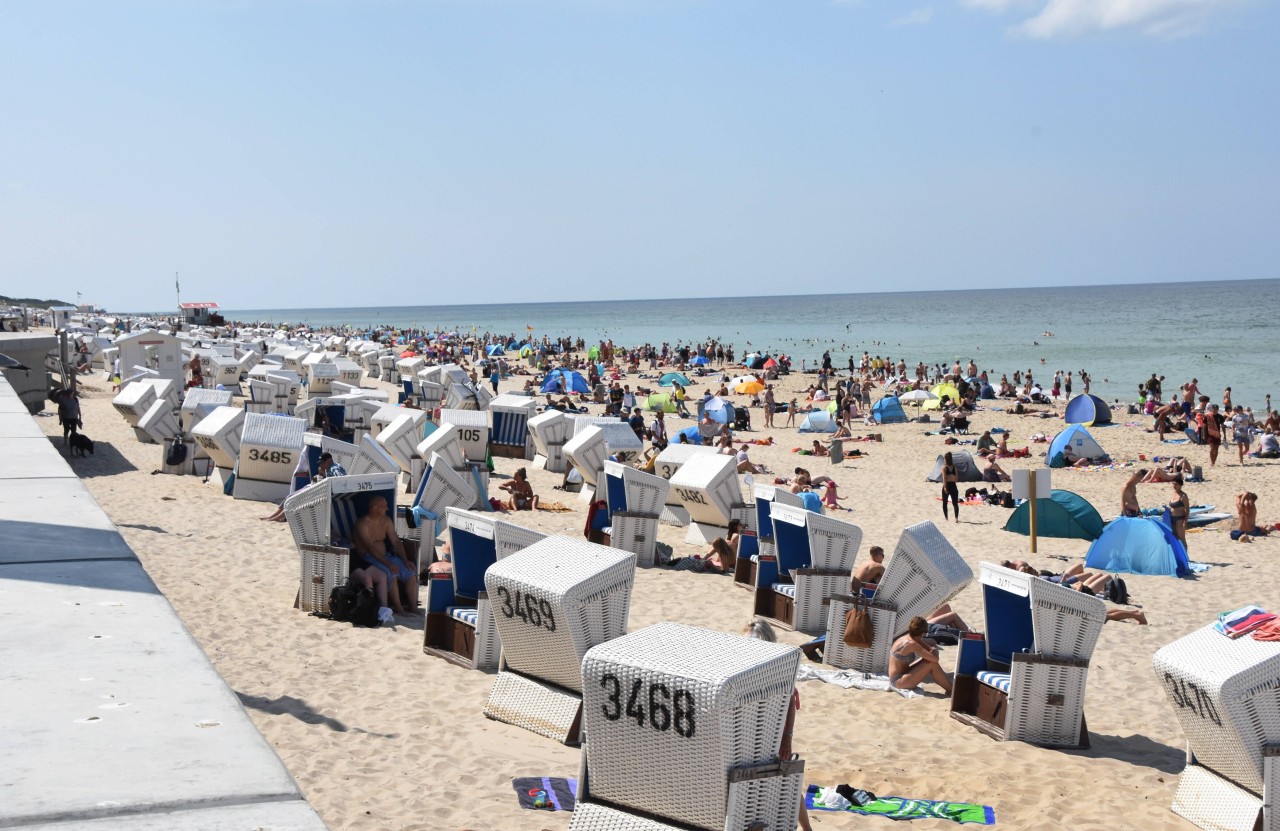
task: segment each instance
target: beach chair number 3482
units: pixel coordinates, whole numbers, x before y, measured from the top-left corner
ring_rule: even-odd
[[[507,619],[518,618],[529,625],[546,628],[550,632],[557,631],[552,606],[548,600],[535,598],[518,590],[514,591],[514,601],[511,593],[506,586],[497,586],[497,592],[502,602],[502,613]]]
[[[654,729],[664,732],[674,727],[677,734],[685,738],[691,738],[696,731],[694,696],[686,690],[677,689],[673,692],[667,685],[659,682],[650,682],[647,686],[647,716],[641,693],[646,684],[638,678],[633,682],[625,708],[625,715],[636,720],[638,726],[643,727],[647,724]],[[602,712],[605,718],[611,721],[619,721],[624,714],[622,702],[622,683],[616,675],[608,673],[601,677],[599,685],[608,692],[607,700],[602,706]]]

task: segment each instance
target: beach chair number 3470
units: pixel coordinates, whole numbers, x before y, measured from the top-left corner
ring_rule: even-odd
[[[511,593],[506,586],[497,586],[497,592],[502,602],[502,613],[507,619],[518,618],[529,625],[546,628],[550,632],[557,631],[552,606],[548,600],[535,598],[518,590],[514,591],[514,601]]]
[[[645,685],[638,677],[633,682],[625,709],[625,715],[636,720],[638,726],[643,727],[647,724],[654,729],[664,732],[674,727],[677,734],[685,738],[690,738],[696,733],[694,696],[686,690],[676,689],[673,693],[667,685],[659,682],[649,682],[647,691],[648,707],[647,717],[641,693]],[[602,706],[602,712],[605,718],[611,721],[618,721],[624,714],[621,698],[622,686],[620,679],[612,673],[606,673],[600,679],[600,686],[608,692],[607,700]]]

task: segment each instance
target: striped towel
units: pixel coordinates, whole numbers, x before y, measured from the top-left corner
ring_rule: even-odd
[[[547,795],[547,806],[539,810],[562,811],[573,811],[576,805],[577,780],[573,778],[545,777],[520,777],[512,780],[512,785],[516,792],[521,808],[536,809],[535,800],[539,791],[545,791]]]
[[[1218,619],[1214,626],[1218,632],[1232,638],[1237,638],[1252,631],[1265,624],[1277,619],[1276,615],[1268,612],[1255,605],[1249,605],[1235,610],[1219,614]]]

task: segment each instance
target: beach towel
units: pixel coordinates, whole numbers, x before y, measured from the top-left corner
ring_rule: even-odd
[[[1256,628],[1251,634],[1252,638],[1259,641],[1280,641],[1280,620],[1272,620]]]
[[[543,777],[519,777],[511,781],[522,808],[540,810],[559,811],[557,810],[573,811],[576,805],[577,780],[573,778]],[[538,794],[545,790],[547,803],[545,807],[540,807],[535,804]]]
[[[1214,625],[1214,629],[1220,633],[1234,639],[1239,637],[1277,619],[1276,615],[1268,612],[1255,605],[1250,605],[1228,612],[1220,613]]]
[[[995,825],[995,813],[992,807],[969,803],[909,799],[897,797],[881,797],[864,806],[850,805],[842,809],[827,808],[816,800],[821,787],[814,785],[808,785],[805,796],[806,805],[810,811],[840,810],[865,815],[874,815],[896,820],[933,819],[944,819],[960,824]]]
[[[923,694],[914,689],[908,690],[894,688],[887,676],[879,675],[852,670],[837,670],[821,668],[802,663],[797,670],[796,681],[818,680],[845,688],[856,688],[868,690],[894,692],[905,698],[922,697]]]

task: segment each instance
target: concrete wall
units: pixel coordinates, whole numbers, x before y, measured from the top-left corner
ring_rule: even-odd
[[[13,369],[3,371],[2,376],[7,380],[30,413],[40,412],[44,407],[46,394],[50,388],[44,359],[57,345],[57,337],[51,334],[46,335],[0,332],[0,352],[30,367],[30,372]]]
[[[0,827],[78,829],[171,830],[265,828],[281,831],[313,831],[326,827],[302,797],[295,782],[155,585],[112,523],[29,414],[9,382],[0,377],[0,642],[0,783]]]

